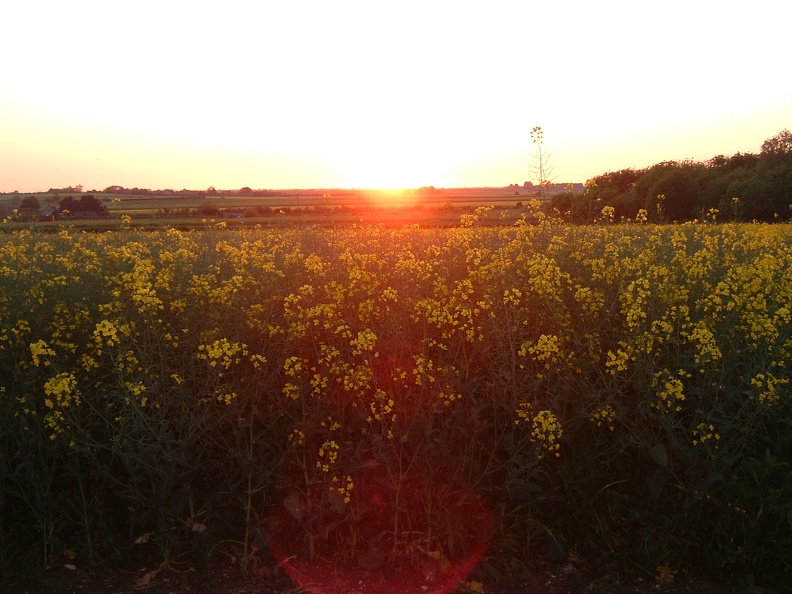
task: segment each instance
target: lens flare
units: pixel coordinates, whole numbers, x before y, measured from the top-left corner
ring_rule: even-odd
[[[373,461],[370,467],[353,478],[358,495],[354,512],[339,504],[323,509],[304,494],[293,490],[294,481],[287,484],[276,514],[272,519],[272,550],[279,564],[294,582],[309,593],[350,592],[385,594],[402,594],[406,592],[424,592],[428,594],[450,594],[468,577],[478,564],[489,546],[492,533],[492,515],[480,498],[462,481],[424,483],[414,478],[405,481],[395,489],[384,465]],[[466,533],[458,535],[451,552],[447,543],[435,543],[430,535],[431,509],[427,510],[427,498],[434,495],[453,506],[453,510],[446,507],[445,512],[454,516]],[[427,525],[423,529],[413,524],[423,515]],[[330,562],[330,558],[347,558],[344,564]],[[401,520],[405,525],[414,522],[408,529],[400,525]]]

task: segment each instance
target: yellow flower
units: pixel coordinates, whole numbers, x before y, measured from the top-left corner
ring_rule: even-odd
[[[620,349],[615,352],[609,350],[607,353],[607,360],[605,364],[609,372],[610,373],[615,375],[616,372],[625,371],[627,370],[627,364],[629,360],[629,355],[624,350]]]
[[[316,462],[316,467],[325,473],[329,472],[331,466],[337,462],[339,446],[334,440],[327,440],[320,446],[318,454],[319,458]]]
[[[80,396],[76,388],[77,384],[76,377],[71,373],[62,372],[47,380],[44,385],[44,392],[46,396],[44,403],[49,410],[44,419],[45,425],[51,430],[50,439],[54,440],[58,434],[63,432],[66,420],[63,410],[71,406],[76,406],[80,404]]]
[[[692,330],[687,334],[687,338],[696,348],[694,355],[694,359],[697,365],[701,365],[700,371],[704,371],[703,365],[718,362],[722,357],[722,353],[716,342],[715,336],[709,328],[704,320],[700,320]]]
[[[516,412],[517,416],[515,420],[515,425],[519,425],[523,423],[531,425],[531,434],[530,438],[531,442],[538,444],[540,449],[538,456],[541,460],[546,452],[554,453],[556,458],[560,456],[560,440],[563,435],[563,429],[560,422],[552,411],[548,410],[541,410],[535,415],[532,414],[532,407],[530,403],[520,403]]]
[[[146,386],[140,381],[136,382],[130,382],[125,382],[125,386],[128,392],[129,392],[134,396],[138,396],[146,390]]]
[[[377,337],[375,333],[369,329],[366,329],[358,333],[357,338],[353,339],[350,344],[353,348],[353,355],[359,355],[365,352],[369,352],[373,351],[377,341]]]
[[[519,425],[521,423],[530,423],[533,417],[532,414],[532,407],[530,403],[524,402],[519,404],[516,413],[518,418],[515,421],[515,425]]]
[[[756,396],[760,403],[764,403],[769,405],[776,404],[779,400],[781,396],[777,387],[789,384],[790,380],[785,377],[778,378],[770,372],[766,373],[759,373],[749,381],[756,389]]]
[[[63,372],[47,380],[44,385],[44,391],[46,395],[55,397],[58,402],[68,406],[73,395],[76,399],[76,403],[79,403],[79,399],[75,392],[76,384],[75,374]]]
[[[304,445],[305,441],[305,433],[301,430],[295,428],[289,436],[289,441],[294,445],[300,446]]]
[[[542,410],[537,413],[532,422],[532,441],[539,443],[544,450],[555,453],[556,458],[560,456],[559,450],[560,446],[559,441],[563,435],[563,430],[560,423],[555,415],[550,410]]]
[[[718,446],[717,442],[720,440],[720,435],[715,430],[714,424],[703,422],[697,425],[697,427],[693,432],[693,438],[692,442],[694,446],[703,445],[709,441],[714,442],[714,446],[717,450]]]
[[[341,428],[341,424],[334,420],[332,416],[328,416],[326,421],[322,421],[319,425],[332,431],[336,431]]]
[[[607,426],[610,431],[614,431],[615,428],[613,423],[616,417],[616,413],[612,406],[607,404],[597,410],[591,418],[591,422],[596,422],[597,427]]]
[[[284,362],[283,367],[285,374],[289,377],[295,377],[299,376],[302,371],[305,367],[307,363],[307,360],[294,356],[292,356],[287,358]]]
[[[544,364],[544,370],[549,371],[557,367],[557,360],[560,354],[560,340],[558,336],[541,334],[535,344],[529,341],[524,342],[521,346],[518,352],[521,356],[525,357],[529,355],[537,362]],[[538,377],[544,376],[539,372]]]
[[[55,351],[48,347],[47,343],[43,340],[39,340],[30,344],[30,350],[34,366],[38,367],[42,362],[44,366],[49,366],[49,361],[45,360],[42,361],[42,357],[49,356],[55,356]]]
[[[219,366],[227,370],[234,364],[239,364],[242,356],[246,357],[248,353],[246,344],[234,342],[230,342],[225,338],[214,340],[210,345],[203,344],[198,347],[198,359],[207,360],[211,367]]]
[[[349,504],[351,500],[351,493],[354,487],[354,483],[352,478],[350,475],[346,475],[345,484],[341,484],[339,477],[333,476],[331,480],[330,491],[337,493],[342,497],[345,504]]]
[[[398,303],[398,291],[391,287],[387,287],[382,291],[381,298],[384,301],[390,301],[394,303]]]
[[[216,395],[216,399],[218,403],[223,403],[227,406],[230,406],[233,401],[237,398],[237,393],[232,391],[224,391]]]
[[[681,407],[680,403],[686,399],[684,392],[684,385],[682,380],[691,377],[688,373],[683,370],[678,371],[677,377],[674,377],[667,369],[656,373],[652,381],[651,386],[655,389],[656,401],[653,406],[658,409],[665,412],[675,411],[677,412],[681,411]]]
[[[516,288],[511,289],[505,289],[503,297],[502,301],[506,305],[520,306],[519,305],[522,298],[522,292]]]

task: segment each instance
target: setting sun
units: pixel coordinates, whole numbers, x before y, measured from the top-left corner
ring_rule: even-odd
[[[398,190],[429,185],[443,186],[449,183],[447,172],[449,166],[447,162],[449,155],[440,147],[427,146],[414,140],[392,137],[387,137],[367,144],[342,146],[337,154],[333,155],[338,174],[338,183],[339,187],[360,188],[375,188],[389,190]]]

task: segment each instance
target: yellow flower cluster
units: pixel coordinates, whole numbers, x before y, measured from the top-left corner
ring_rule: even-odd
[[[359,355],[365,352],[371,352],[375,349],[377,341],[377,337],[375,333],[367,328],[362,331],[358,332],[357,337],[350,341],[353,356]]]
[[[386,287],[381,294],[381,298],[383,302],[387,302],[398,303],[398,292],[395,288],[391,287]]]
[[[620,348],[615,351],[609,350],[607,352],[605,365],[608,372],[614,375],[618,372],[622,372],[627,370],[630,357],[626,350],[624,348]],[[620,346],[625,347],[624,343],[620,341]]]
[[[615,212],[615,208],[611,206],[604,206],[601,211],[601,216],[600,220],[603,222],[612,223],[614,222]]]
[[[518,417],[514,420],[515,425],[525,424],[531,427],[530,441],[538,445],[540,449],[538,456],[541,460],[546,453],[551,453],[560,458],[560,441],[564,432],[561,424],[554,413],[549,410],[541,410],[534,415],[532,411],[533,407],[530,403],[524,402],[519,404],[515,412]]]
[[[127,273],[121,273],[117,280],[119,287],[112,294],[119,299],[128,295],[132,302],[138,309],[140,313],[156,313],[164,308],[163,302],[158,296],[152,278],[155,272],[155,264],[145,257],[134,261],[133,270]]]
[[[530,356],[534,361],[541,364],[543,371],[537,373],[537,377],[544,377],[545,373],[553,371],[560,371],[573,360],[571,353],[566,356],[562,354],[561,347],[561,339],[556,335],[551,335],[541,334],[535,342],[531,341],[524,341],[518,350],[518,354],[522,357],[526,357]],[[519,366],[524,369],[526,365],[522,364]]]
[[[134,328],[131,323],[115,321],[107,319],[104,319],[96,324],[92,334],[93,348],[91,355],[101,357],[107,347],[112,351],[120,346],[123,339],[128,338],[134,334]],[[85,366],[88,369],[95,366],[96,362],[91,360],[86,359]]]
[[[37,367],[41,364],[46,367],[50,364],[48,360],[41,358],[46,357],[53,357],[56,355],[55,351],[50,348],[45,340],[39,340],[30,344],[30,349],[33,365]]]
[[[45,399],[45,404],[48,408],[52,409],[56,407],[65,407],[71,404],[79,405],[79,395],[76,391],[77,380],[73,373],[62,372],[48,379],[44,385],[44,392],[49,398]]]
[[[693,432],[693,438],[692,442],[694,446],[703,445],[709,442],[714,443],[714,447],[717,449],[719,441],[721,437],[715,430],[714,424],[703,422],[698,424],[696,428]]]
[[[289,377],[296,377],[302,370],[307,362],[303,359],[295,356],[292,356],[285,359],[283,366],[285,374]]]
[[[750,380],[751,385],[755,388],[755,396],[759,402],[770,405],[778,403],[781,397],[781,393],[778,387],[788,385],[791,380],[787,377],[777,377],[769,372],[764,373],[759,373]]]
[[[614,422],[616,418],[616,412],[611,405],[607,404],[598,409],[592,416],[590,420],[596,423],[597,428],[598,427],[606,426],[611,432],[615,430]]]
[[[338,457],[339,446],[337,442],[333,440],[326,440],[320,447],[318,453],[318,458],[316,462],[316,468],[327,474],[336,462]]]
[[[234,364],[239,364],[243,358],[248,355],[247,345],[242,343],[232,342],[225,338],[213,340],[211,344],[201,344],[198,348],[199,352],[197,356],[199,359],[208,361],[211,367],[220,367],[227,370]]]
[[[682,410],[681,404],[685,399],[683,379],[689,378],[690,374],[680,369],[676,377],[672,375],[666,370],[661,371],[656,373],[651,384],[655,391],[655,395],[656,399],[653,406],[662,412],[669,412],[674,411],[678,412]]]
[[[723,356],[721,351],[717,344],[714,333],[708,328],[707,323],[701,319],[687,335],[687,339],[695,346],[694,359],[696,365],[700,366],[699,371],[703,373],[705,370],[705,365],[711,365],[717,363]]]
[[[328,416],[326,421],[321,421],[320,426],[327,429],[331,431],[336,431],[341,428],[341,424],[334,420],[332,416]]]
[[[354,487],[354,483],[352,478],[350,475],[346,475],[345,481],[342,482],[337,476],[332,476],[332,483],[330,487],[331,492],[337,493],[342,499],[345,504],[349,504],[351,500],[351,493]]]
[[[118,344],[118,328],[109,320],[105,319],[96,324],[96,327],[94,332],[94,336],[101,339],[106,344],[109,346],[113,346]]]
[[[292,445],[297,446],[303,446],[305,443],[305,434],[302,430],[298,429],[294,429],[289,435],[289,440]]]
[[[514,421],[516,426],[522,423],[530,424],[533,418],[532,409],[532,404],[525,402],[519,404],[516,413],[518,418]]]
[[[435,368],[433,360],[429,359],[422,355],[416,355],[414,358],[414,366],[412,372],[414,377],[414,381],[417,386],[425,386],[436,382],[436,378],[434,374]]]
[[[91,234],[15,234],[0,238],[0,351],[8,367],[33,374],[35,387],[52,375],[43,388],[24,395],[7,386],[17,414],[47,413],[52,432],[67,428],[76,405],[85,417],[104,406],[129,407],[124,420],[156,414],[156,405],[191,403],[231,405],[211,408],[225,424],[241,410],[279,410],[294,431],[287,438],[310,479],[325,485],[340,468],[338,453],[353,455],[355,440],[392,451],[393,438],[412,440],[412,422],[446,431],[446,420],[475,414],[479,399],[491,398],[514,415],[515,434],[534,451],[559,455],[562,437],[572,445],[572,418],[609,432],[628,427],[636,393],[649,400],[661,422],[688,419],[699,410],[709,415],[721,395],[735,403],[777,405],[787,400],[792,346],[792,231],[784,226],[678,225],[660,228],[645,224],[562,227],[551,221],[492,227],[480,225],[486,210],[465,219],[466,228],[434,229],[384,227],[222,230],[212,222],[199,232]],[[677,430],[697,445],[717,445],[720,434],[697,420]],[[581,402],[562,429],[552,397],[563,392],[561,402]],[[334,492],[348,500],[352,480],[338,473]],[[615,211],[605,207],[599,221],[613,223]],[[646,224],[646,210],[634,220]]]
[[[505,289],[502,300],[504,305],[515,306],[515,307],[520,305],[522,297],[522,293],[519,289],[515,288]]]
[[[461,399],[462,395],[457,392],[449,391],[445,390],[441,390],[438,394],[438,398],[443,401],[443,404],[447,406]]]
[[[560,456],[560,440],[563,435],[563,430],[561,425],[557,418],[551,410],[540,410],[534,417],[532,421],[532,431],[531,433],[532,441],[537,442],[543,450],[554,454],[556,458]]]
[[[146,391],[146,387],[144,383],[140,381],[134,382],[128,381],[124,383],[128,392],[134,396],[138,396]]]
[[[51,430],[50,439],[54,440],[57,434],[61,433],[65,430],[66,420],[64,410],[72,406],[80,406],[80,395],[76,388],[78,379],[71,373],[61,372],[45,382],[43,387],[45,396],[44,404],[49,410],[44,419],[45,425]]]
[[[387,418],[392,422],[395,422],[396,418],[396,414],[393,412],[395,404],[394,400],[392,398],[388,398],[386,393],[382,390],[378,389],[375,394],[374,399],[369,404],[371,415],[367,417],[367,422],[380,421]]]
[[[547,362],[551,363],[560,352],[559,345],[560,341],[558,337],[553,335],[546,335],[542,334],[535,343],[524,342],[520,349],[519,354],[522,356],[532,355],[535,360],[541,362]]]
[[[236,392],[227,390],[222,390],[215,395],[216,401],[221,404],[225,404],[226,406],[230,406],[237,398],[238,396]]]

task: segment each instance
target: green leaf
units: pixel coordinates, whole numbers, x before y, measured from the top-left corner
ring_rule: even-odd
[[[648,452],[651,459],[661,467],[668,467],[668,458],[665,446],[661,443],[651,448]]]
[[[660,497],[668,481],[668,472],[661,468],[656,468],[647,472],[646,477],[647,486],[649,490],[651,499],[656,501]]]

